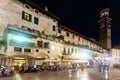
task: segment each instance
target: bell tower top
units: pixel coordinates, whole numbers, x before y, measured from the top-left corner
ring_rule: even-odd
[[[109,17],[109,13],[110,9],[108,8],[106,8],[101,11],[100,12],[100,18]]]
[[[109,49],[111,49],[112,45],[111,36],[111,18],[109,17],[109,13],[110,9],[108,8],[106,8],[100,11],[100,18],[99,22],[100,28],[100,42],[102,47]]]

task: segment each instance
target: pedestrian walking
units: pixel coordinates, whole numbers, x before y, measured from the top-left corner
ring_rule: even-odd
[[[98,64],[99,73],[100,71],[101,73],[102,68],[102,64]]]
[[[82,73],[84,71],[85,65],[82,63],[80,66]]]

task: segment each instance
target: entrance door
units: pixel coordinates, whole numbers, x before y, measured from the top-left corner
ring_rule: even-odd
[[[20,66],[26,66],[26,59],[13,59],[13,64],[15,68],[15,70],[18,70]]]

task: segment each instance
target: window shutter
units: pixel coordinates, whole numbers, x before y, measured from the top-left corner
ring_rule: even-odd
[[[55,31],[55,26],[53,24],[53,31]]]
[[[22,12],[22,19],[24,19],[24,16],[25,12],[23,10]]]
[[[34,17],[34,23],[37,24],[38,24],[38,18],[36,17]]]
[[[66,48],[64,48],[64,53],[66,53]]]
[[[68,47],[68,54],[70,54],[70,49]]]
[[[33,15],[29,14],[29,21],[32,22],[32,16]]]

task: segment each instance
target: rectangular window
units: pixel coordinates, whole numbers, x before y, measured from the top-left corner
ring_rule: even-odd
[[[77,49],[75,49],[75,53],[77,53]]]
[[[14,47],[14,51],[18,52],[22,52],[22,48],[18,47]]]
[[[53,30],[54,32],[56,30],[54,24],[52,28]]]
[[[80,37],[78,37],[78,41],[80,41]]]
[[[70,49],[68,47],[68,54],[70,54]]]
[[[58,29],[58,33],[62,34],[61,33],[61,29]]]
[[[24,47],[24,52],[29,52],[30,54],[31,50],[32,49],[25,48]]]
[[[27,13],[23,11],[22,12],[22,19],[26,20],[31,22],[32,20],[32,15]]]
[[[73,36],[73,40],[75,38],[74,34]]]
[[[72,47],[72,53],[74,53],[74,49]]]
[[[34,17],[34,23],[38,25],[39,19],[36,17]]]
[[[43,47],[43,41],[37,41],[37,46],[39,47]]]
[[[66,36],[69,37],[69,32],[66,32]]]
[[[44,44],[44,48],[49,48],[49,43],[45,42]]]
[[[64,48],[63,53],[64,54],[66,54],[66,48]]]

